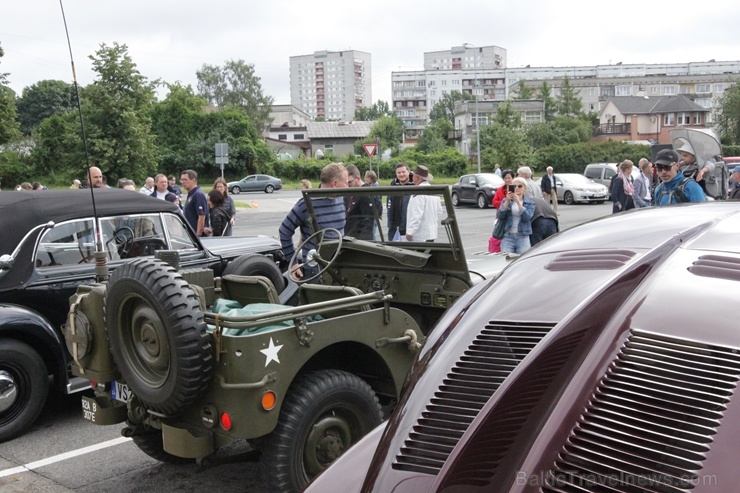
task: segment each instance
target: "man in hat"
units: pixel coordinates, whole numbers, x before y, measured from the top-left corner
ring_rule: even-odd
[[[732,187],[729,192],[728,200],[735,200],[740,201],[740,166],[736,166],[736,167],[732,169],[731,174],[732,182],[731,180]]]
[[[685,202],[703,202],[707,199],[700,186],[692,179],[684,176],[679,169],[679,158],[677,152],[671,149],[665,149],[658,152],[654,164],[661,182],[655,189],[653,200],[654,205],[661,206],[675,204]]]
[[[407,213],[406,230],[405,237],[407,241],[422,242],[433,242],[437,237],[439,218],[442,212],[441,202],[439,196],[435,195],[414,195],[409,198]],[[428,186],[433,177],[426,166],[418,165],[413,172],[413,181],[415,185],[421,187]]]

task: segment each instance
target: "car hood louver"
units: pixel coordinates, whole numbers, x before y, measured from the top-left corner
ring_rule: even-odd
[[[633,330],[591,397],[590,401],[561,450],[552,469],[545,476],[549,485],[542,488],[542,492],[609,491],[617,492],[650,491],[674,493],[691,490],[699,478],[698,474],[740,376],[740,356],[737,348],[714,346]]]
[[[491,322],[484,328],[451,369],[427,405],[410,432],[393,464],[394,469],[436,475],[453,449],[484,405],[512,371],[552,328],[554,324],[536,323]]]
[[[725,256],[715,255],[706,255],[698,258],[688,270],[694,274],[699,276],[724,279],[729,280],[740,281],[740,259]]]
[[[591,251],[578,251],[558,254],[553,260],[547,264],[546,269],[552,271],[593,270],[609,270],[618,269],[622,267],[636,255],[635,251],[625,250],[595,250]]]

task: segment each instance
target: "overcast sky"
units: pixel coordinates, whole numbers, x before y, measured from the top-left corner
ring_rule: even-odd
[[[735,0],[714,0],[707,4],[684,1],[665,2],[626,0],[615,2],[531,0],[405,1],[330,1],[120,0],[63,0],[79,85],[87,85],[95,79],[88,58],[102,44],[125,43],[141,74],[152,79],[196,85],[196,72],[203,64],[220,65],[230,59],[242,59],[254,65],[264,91],[282,105],[290,103],[289,57],[325,50],[336,51],[353,49],[371,53],[373,100],[391,101],[391,72],[423,69],[423,52],[444,50],[467,43],[477,46],[495,45],[507,49],[508,67],[539,66],[578,66],[617,63],[680,63],[711,60],[740,60],[740,11]],[[14,0],[2,2],[0,9],[0,43],[6,54],[0,61],[0,72],[7,73],[11,88],[20,94],[24,88],[46,78],[72,82],[69,54],[59,0]]]

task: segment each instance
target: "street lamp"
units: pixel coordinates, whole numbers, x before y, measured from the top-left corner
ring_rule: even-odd
[[[480,146],[479,123],[479,109],[478,98],[476,90],[478,80],[477,77],[477,54],[478,53],[474,52],[474,79],[473,92],[475,99],[475,116],[476,124],[475,122],[476,137],[477,159],[477,165],[478,173],[481,173],[481,161]],[[463,47],[475,49],[477,48],[469,43],[464,43]]]

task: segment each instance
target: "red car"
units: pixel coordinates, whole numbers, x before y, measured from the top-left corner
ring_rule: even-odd
[[[740,334],[736,309],[740,284],[740,205],[730,202],[709,203],[644,209],[615,215],[568,230],[541,243],[508,266],[501,275],[470,290],[452,306],[428,337],[407,379],[402,396],[390,420],[361,441],[316,479],[306,492],[466,492],[669,492],[738,491],[740,468],[736,465],[737,439],[740,434],[740,397],[734,395],[740,378]]]

